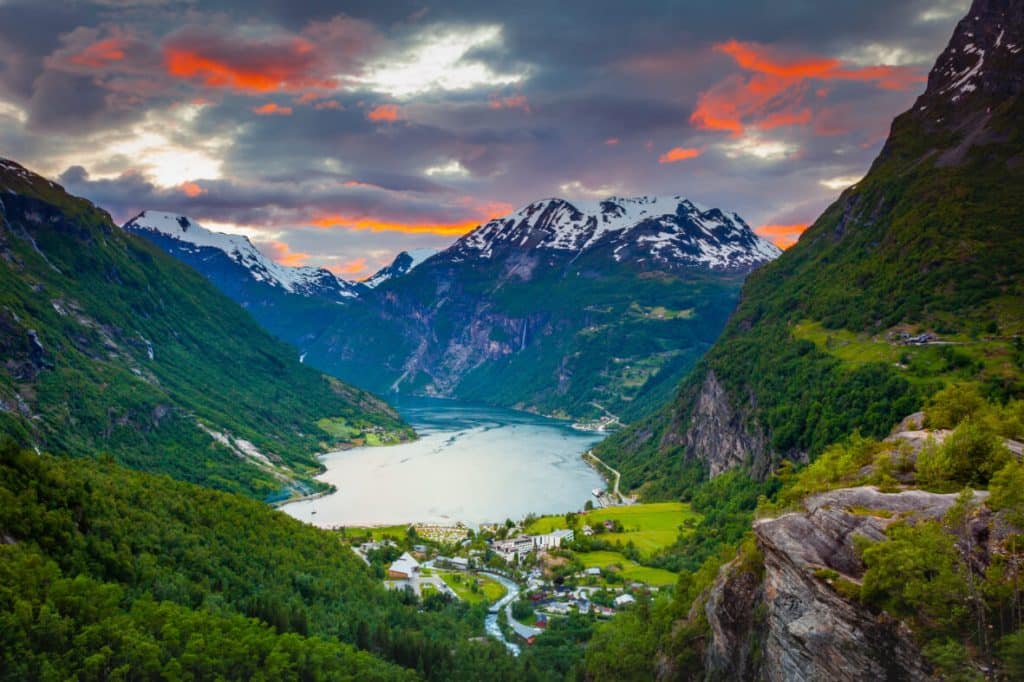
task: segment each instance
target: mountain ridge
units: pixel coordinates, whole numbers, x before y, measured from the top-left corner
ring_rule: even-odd
[[[0,345],[5,362],[0,368],[0,428],[21,444],[72,455],[107,453],[128,466],[257,497],[279,497],[321,488],[311,477],[321,468],[315,454],[353,441],[367,430],[410,438],[410,431],[391,408],[372,395],[300,365],[290,349],[269,337],[249,316],[202,277],[149,242],[115,226],[109,214],[11,160],[0,160]],[[330,432],[317,423],[328,419]]]

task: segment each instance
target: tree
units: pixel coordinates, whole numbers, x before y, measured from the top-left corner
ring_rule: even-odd
[[[943,448],[949,460],[951,479],[959,484],[984,486],[995,473],[1004,466],[1010,456],[1008,451],[994,431],[979,420],[968,418],[959,424],[943,443]]]

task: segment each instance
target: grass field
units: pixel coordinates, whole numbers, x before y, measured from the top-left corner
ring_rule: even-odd
[[[407,536],[408,525],[394,525],[391,526],[356,527],[354,526],[345,528],[345,537],[361,537],[370,535],[374,541],[379,541],[387,537],[398,540]]]
[[[1004,377],[1012,379],[1018,374],[1013,362],[1014,349],[1010,340],[995,338],[972,338],[961,335],[941,335],[941,340],[947,344],[903,345],[891,342],[881,336],[857,333],[841,329],[827,329],[817,322],[803,321],[791,327],[794,338],[810,341],[819,349],[853,367],[877,362],[899,367],[903,376],[911,381],[962,380],[976,373],[983,377]]]
[[[688,520],[696,521],[699,517],[688,504],[673,502],[665,502],[599,509],[594,510],[583,515],[581,524],[597,525],[607,520],[617,520],[623,525],[624,533],[602,533],[601,538],[610,542],[624,545],[631,540],[642,554],[649,555],[659,549],[673,544]],[[549,532],[554,529],[566,527],[564,516],[545,516],[539,518],[527,528],[526,532],[532,534]]]
[[[482,602],[491,603],[498,601],[505,593],[505,589],[501,584],[486,576],[459,572],[437,571],[437,573],[460,598],[468,603],[473,604]],[[471,586],[475,583],[478,588],[475,592]]]
[[[596,552],[580,553],[576,555],[587,568],[594,567],[605,569],[610,566],[617,565],[622,567],[621,575],[628,581],[636,581],[659,587],[674,585],[679,578],[676,574],[666,570],[642,566],[627,559],[621,553],[608,551],[594,551]]]

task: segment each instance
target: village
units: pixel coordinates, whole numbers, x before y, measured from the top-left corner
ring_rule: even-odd
[[[592,503],[579,512],[482,525],[474,529],[463,525],[415,524],[407,526],[337,529],[356,552],[375,572],[389,589],[403,591],[420,600],[441,599],[459,600],[486,611],[485,632],[503,642],[514,653],[533,644],[558,619],[581,618],[599,622],[672,590],[678,575],[655,565],[657,550],[670,544],[697,519],[688,506],[681,503],[636,504],[618,497],[617,492],[596,491],[609,506],[593,508]]]

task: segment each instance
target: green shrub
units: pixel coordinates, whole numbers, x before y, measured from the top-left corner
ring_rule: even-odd
[[[968,418],[959,424],[946,439],[942,447],[949,461],[951,479],[957,483],[983,487],[995,473],[1008,461],[1010,454],[996,433],[988,426],[979,420]]]
[[[942,428],[950,429],[954,428],[966,419],[976,416],[987,408],[987,404],[974,385],[969,384],[955,383],[934,394],[925,410],[926,424],[929,428],[937,429]]]

